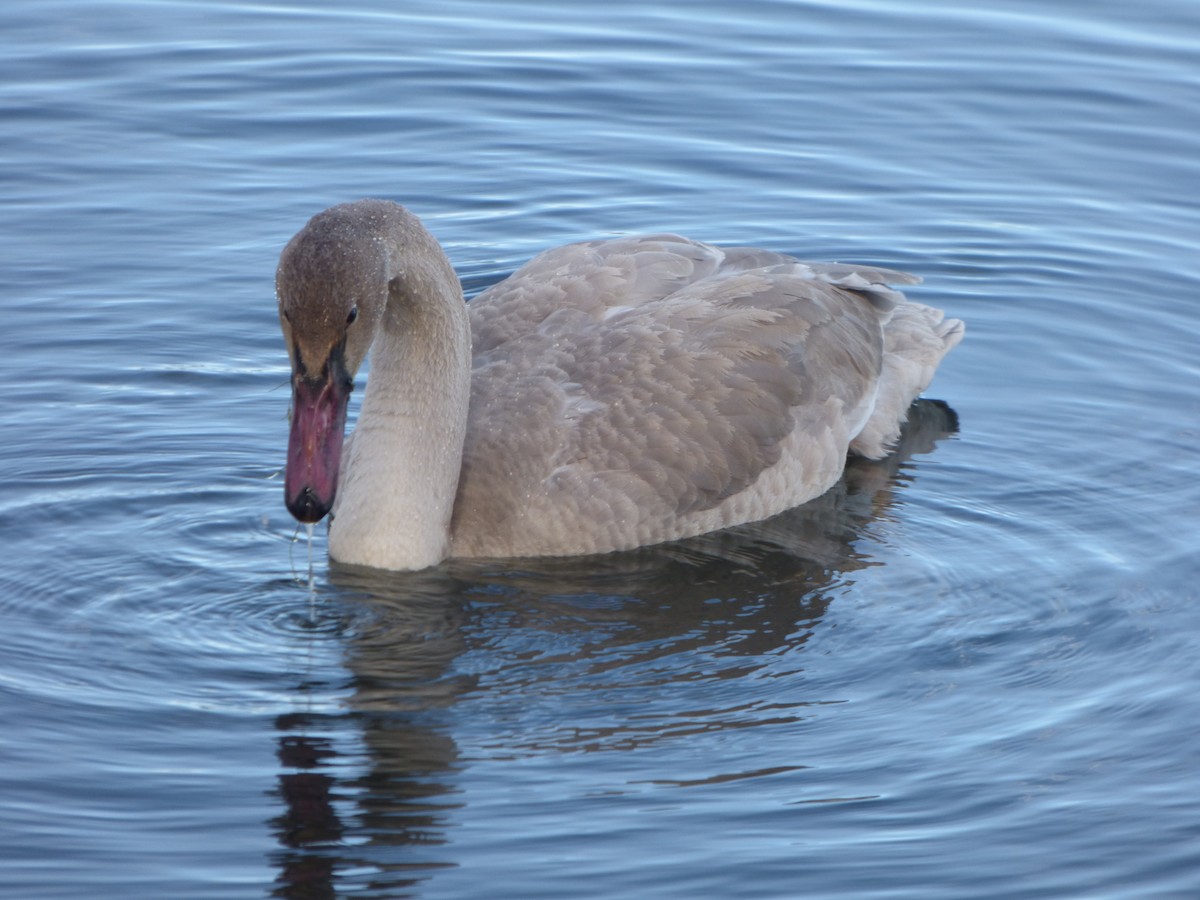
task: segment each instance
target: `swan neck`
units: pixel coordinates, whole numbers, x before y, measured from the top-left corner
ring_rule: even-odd
[[[470,391],[471,335],[460,282],[441,248],[412,216],[398,234],[387,234],[389,282],[388,299],[371,348],[371,366],[360,414],[343,464],[341,489],[330,532],[330,554],[340,561],[391,569],[417,569],[436,564],[449,554],[451,518],[461,467]]]

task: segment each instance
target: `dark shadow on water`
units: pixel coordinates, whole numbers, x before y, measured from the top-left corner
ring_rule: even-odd
[[[596,557],[550,560],[455,561],[422,573],[392,573],[338,566],[330,568],[348,675],[344,713],[292,713],[277,720],[281,812],[270,824],[279,844],[275,896],[298,900],[320,900],[348,895],[375,899],[418,896],[421,883],[452,862],[442,848],[464,808],[455,784],[461,763],[451,724],[455,703],[483,695],[502,703],[541,679],[566,679],[572,689],[634,692],[647,669],[658,679],[742,678],[779,650],[797,650],[814,633],[831,602],[863,568],[877,564],[857,547],[866,532],[888,514],[906,462],[958,428],[954,412],[938,401],[917,401],[896,453],[882,461],[851,460],[841,481],[819,499],[768,521],[662,546]],[[496,735],[506,753],[633,748],[661,738],[663,727],[641,721],[635,726],[593,730],[568,721],[542,734]],[[669,726],[710,730],[745,721],[744,709],[706,711],[692,724],[673,718]],[[674,657],[693,659],[691,666],[671,667]],[[455,664],[469,653],[472,665]]]

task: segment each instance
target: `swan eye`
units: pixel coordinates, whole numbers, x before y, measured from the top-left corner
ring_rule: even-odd
[[[347,325],[353,324],[356,320],[358,316],[358,311],[357,306],[353,306],[350,310],[347,317],[346,322]]]

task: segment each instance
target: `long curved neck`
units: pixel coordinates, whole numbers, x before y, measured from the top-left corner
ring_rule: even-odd
[[[440,246],[412,215],[406,214],[378,236],[388,257],[389,293],[371,351],[371,368],[358,422],[344,457],[338,500],[330,530],[329,553],[339,561],[392,569],[417,569],[436,564],[449,555],[450,521],[459,479],[469,403],[471,368],[471,333],[460,283]]]

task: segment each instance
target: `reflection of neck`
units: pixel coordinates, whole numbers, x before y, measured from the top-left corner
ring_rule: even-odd
[[[394,242],[391,271],[402,273],[391,280],[388,305],[373,344],[371,371],[358,422],[343,465],[339,498],[329,538],[330,554],[339,561],[392,569],[416,569],[439,563],[449,551],[449,525],[460,472],[470,390],[470,329],[461,287],[447,259],[423,228],[420,236],[409,233]]]

